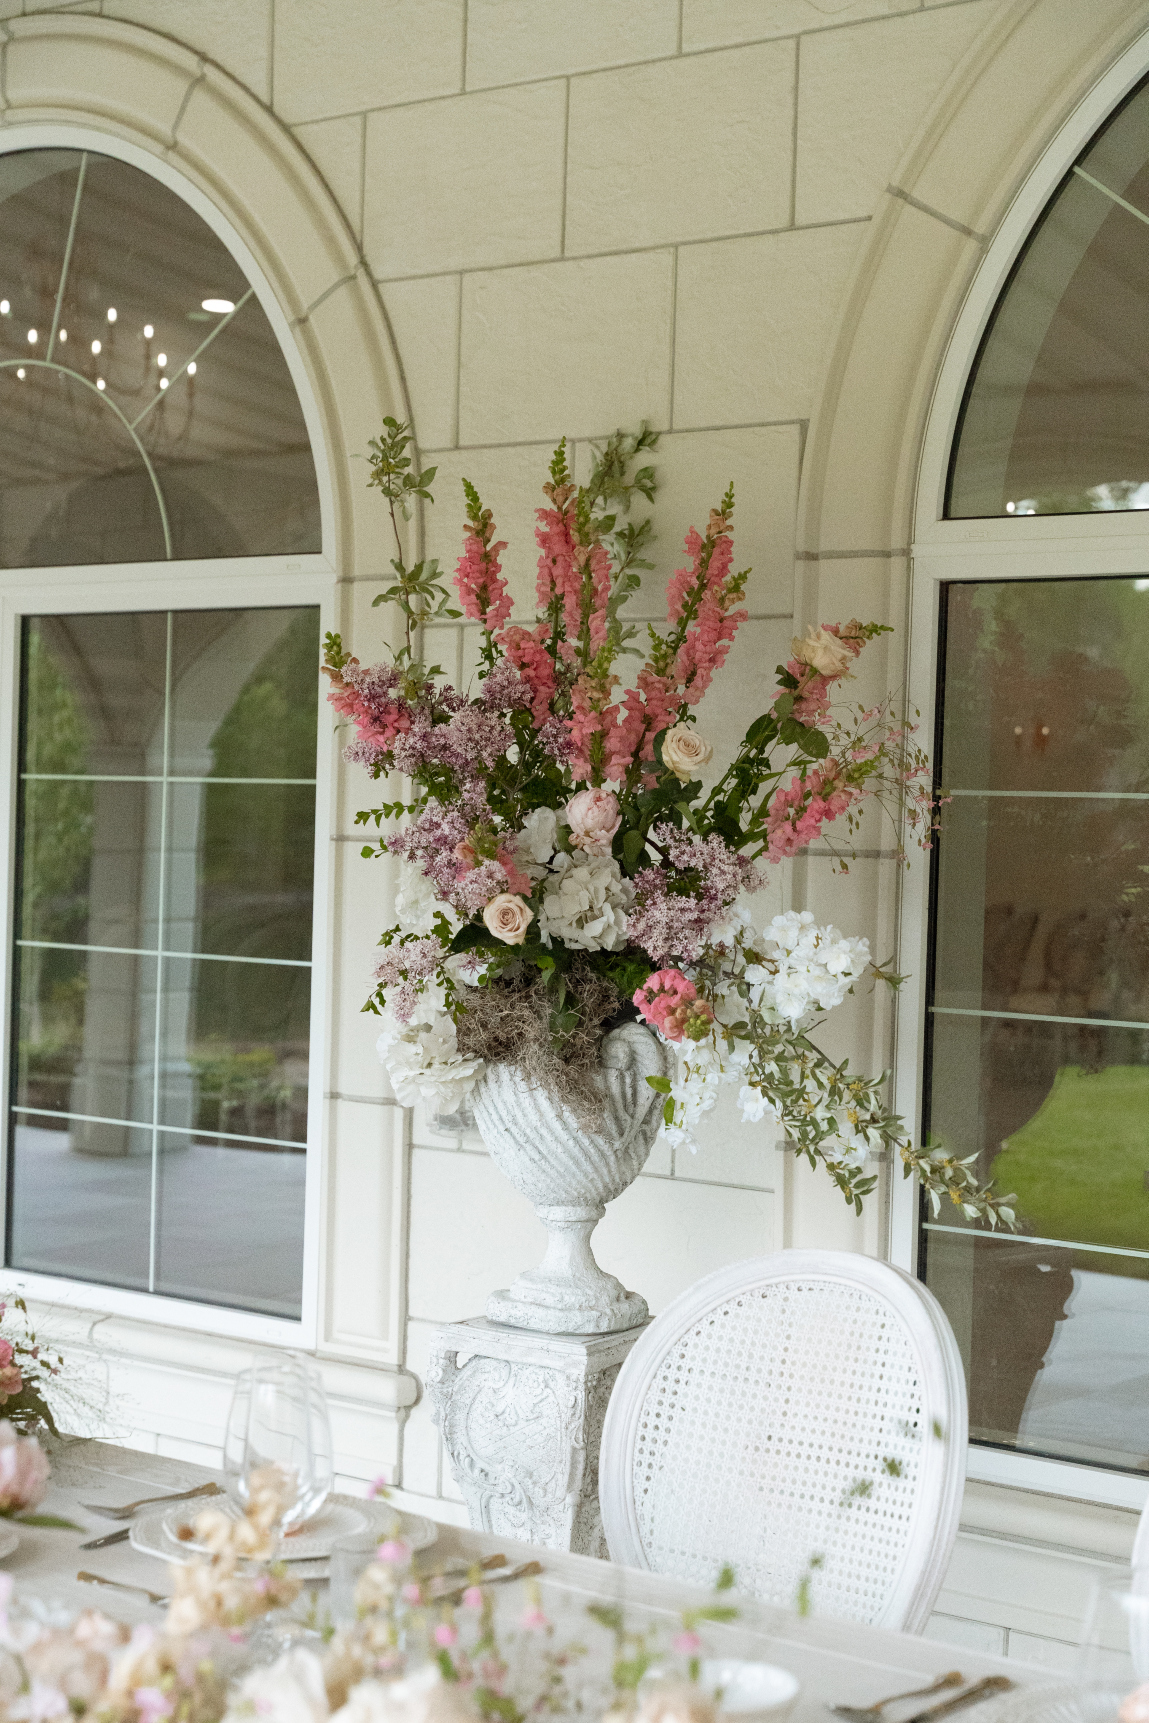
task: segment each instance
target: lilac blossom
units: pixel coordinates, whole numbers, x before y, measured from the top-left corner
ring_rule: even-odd
[[[636,905],[629,915],[628,938],[646,951],[656,965],[674,957],[687,962],[695,961],[742,890],[759,890],[764,882],[758,869],[746,858],[729,849],[718,835],[704,839],[680,832],[665,823],[652,828],[651,836],[677,873],[669,873],[665,865],[645,867],[635,875]],[[695,887],[682,875],[696,874],[699,882]]]
[[[528,708],[532,705],[532,692],[523,680],[515,666],[506,658],[497,663],[480,685],[478,699],[483,707],[492,711],[510,711]]]

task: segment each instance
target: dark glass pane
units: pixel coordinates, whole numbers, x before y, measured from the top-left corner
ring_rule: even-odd
[[[65,1276],[146,1291],[149,1275],[149,1225],[152,1173],[152,1130],[81,1126],[75,1123],[17,1116],[12,1136],[13,1145],[10,1206],[10,1264],[28,1271]]]
[[[167,958],[164,967],[164,1009],[161,1072],[160,1123],[210,1137],[216,1133],[305,1143],[309,1045],[310,969],[252,963]]]
[[[160,775],[163,770],[165,676],[168,626],[166,612],[30,618],[25,627],[25,736],[23,770],[32,773]]]
[[[989,582],[948,587],[943,778],[948,789],[1149,792],[1149,581],[1132,579]]]
[[[151,1122],[153,1111],[155,958],[100,951],[27,947],[20,949],[15,1100],[18,1106],[137,1122]],[[77,1125],[77,1140],[83,1138],[90,1127]]]
[[[314,780],[319,686],[319,611],[310,608],[175,613],[172,632],[173,680],[170,769],[173,775]]]
[[[1103,187],[1149,215],[1149,88],[1143,86],[1112,118],[1078,161],[1083,174],[1071,172],[1041,218],[994,313],[968,386],[952,462],[948,515],[956,517],[1149,508],[1149,371],[1142,338],[1149,294],[1149,225],[1105,193]]]
[[[304,785],[218,785],[209,782],[173,785],[169,791],[168,901],[165,922],[165,946],[169,950],[310,962],[313,873],[314,788]]]
[[[1144,716],[1149,687],[1145,594],[1133,580],[964,584],[946,589],[941,754],[943,776],[956,792],[943,811],[936,863],[926,1119],[930,1139],[958,1156],[975,1156],[977,1174],[1015,1196],[1021,1237],[988,1238],[951,1209],[926,1217],[924,1272],[955,1326],[970,1375],[971,1434],[980,1439],[1097,1464],[1149,1467],[1141,1357],[1149,1329],[1149,805]]]
[[[296,1319],[301,1311],[305,1161],[303,1153],[235,1144],[223,1144],[160,1133],[157,1292],[244,1308]]]
[[[934,988],[934,1005],[1073,1017],[1149,1021],[1149,800],[970,795],[956,797],[944,810],[939,861],[937,949]]]
[[[0,565],[40,566],[301,552],[320,548],[318,495],[310,446],[294,385],[273,331],[234,258],[201,218],[174,193],[138,169],[92,152],[39,150],[0,157],[0,247],[7,272],[0,291],[10,307],[0,322]],[[205,298],[236,306],[234,314],[202,309]],[[63,261],[74,212],[75,238],[66,274]],[[59,296],[59,331],[50,338]]]

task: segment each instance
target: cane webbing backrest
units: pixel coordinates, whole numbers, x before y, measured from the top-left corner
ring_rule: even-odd
[[[850,1253],[790,1251],[721,1270],[684,1294],[645,1332],[623,1366],[608,1409],[599,1470],[604,1522],[613,1559],[708,1585],[727,1561],[735,1568],[738,1590],[781,1605],[887,1626],[921,1628],[937,1593],[957,1528],[967,1435],[964,1383],[956,1345],[940,1307],[924,1287],[896,1269]]]

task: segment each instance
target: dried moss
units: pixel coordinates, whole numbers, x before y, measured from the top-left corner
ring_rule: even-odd
[[[467,990],[467,1011],[458,1025],[458,1049],[464,1056],[517,1066],[532,1084],[547,1088],[586,1128],[595,1129],[602,1123],[603,1098],[596,1083],[603,1039],[608,1030],[637,1015],[615,986],[585,959],[576,956],[565,974],[566,995],[561,1009],[577,1016],[577,1025],[555,1034],[552,1021],[557,995],[537,970],[525,971],[518,977],[505,974],[494,985]]]

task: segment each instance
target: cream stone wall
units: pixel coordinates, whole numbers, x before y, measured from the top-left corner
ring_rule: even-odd
[[[734,478],[736,555],[752,565],[747,622],[699,722],[724,751],[766,701],[795,622],[854,613],[902,621],[914,463],[940,335],[976,264],[983,239],[1065,100],[1074,54],[1084,78],[1125,22],[1149,21],[1135,0],[566,0],[100,0],[58,6],[0,0],[0,17],[82,11],[163,33],[240,81],[322,175],[390,324],[423,460],[439,468],[424,547],[450,568],[458,549],[462,476],[476,483],[511,546],[504,561],[521,611],[533,595],[532,513],[552,445],[565,434],[582,475],[596,439],[645,419],[660,432],[656,560],[635,618],[654,617],[683,535]],[[444,1138],[418,1113],[404,1124],[374,1056],[371,1020],[360,1015],[376,932],[387,923],[388,864],[362,862],[352,812],[369,797],[367,780],[344,772],[339,784],[331,926],[338,970],[331,1069],[332,1145],[325,1186],[325,1351],[342,1420],[354,1423],[357,1379],[346,1360],[372,1364],[399,1419],[416,1389],[434,1322],[469,1315],[542,1249],[542,1229],[472,1138]],[[777,1154],[767,1128],[742,1126],[729,1107],[712,1121],[696,1159],[657,1147],[642,1178],[611,1210],[596,1238],[602,1264],[645,1293],[655,1309],[718,1264],[795,1242],[885,1252],[889,1243],[883,1197],[857,1222],[827,1185]],[[1040,1497],[973,1489],[935,1633],[1057,1662],[1090,1576],[1128,1549],[1129,1515],[1085,1509],[1069,1533]],[[775,881],[762,909],[806,903],[887,951],[896,928],[897,876],[874,833],[848,879],[830,889],[828,859],[814,855]],[[379,651],[383,623],[370,606],[390,550],[361,496],[338,555],[344,634],[361,659]],[[462,1517],[458,1495],[422,1402],[402,1428],[402,1498],[443,1518]],[[830,1047],[878,1067],[890,1060],[891,1012],[863,1001],[843,1014]],[[304,321],[333,352],[350,313],[338,282],[303,294]],[[118,1325],[115,1355],[142,1397],[158,1342]],[[962,165],[921,143],[958,108],[972,115]],[[469,630],[439,629],[432,655],[464,677],[474,653]],[[177,1423],[156,1416],[133,1437],[178,1452]],[[877,657],[876,679],[902,675],[902,642]],[[207,1344],[193,1368],[223,1380],[228,1364]],[[182,1449],[212,1453],[215,1410]],[[362,1458],[377,1426],[363,1418],[351,1447]],[[339,485],[359,482],[341,447]],[[880,288],[904,271],[905,297]],[[912,156],[922,179],[896,179]],[[994,66],[1012,67],[994,97]]]

